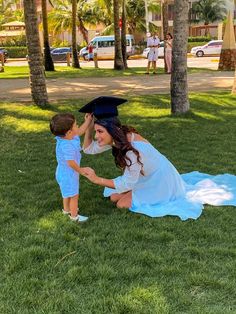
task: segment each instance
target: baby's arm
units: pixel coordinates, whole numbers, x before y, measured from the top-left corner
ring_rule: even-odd
[[[67,160],[68,165],[80,174],[83,175],[90,175],[95,172],[94,171],[92,168],[86,167],[80,167],[76,161],[72,160]]]
[[[93,119],[93,115],[91,114],[86,114],[85,116],[85,120],[83,124],[78,127],[77,135],[79,136],[83,135],[86,131],[88,127]]]

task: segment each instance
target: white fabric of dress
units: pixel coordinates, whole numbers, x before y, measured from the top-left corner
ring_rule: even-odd
[[[232,205],[236,206],[236,176],[227,174],[214,176],[197,172],[197,171],[181,175],[178,172],[169,160],[148,142],[131,140],[132,146],[139,151],[140,157],[143,167],[137,162],[137,156],[131,151],[127,152],[127,156],[131,160],[132,164],[130,167],[126,167],[123,174],[113,180],[116,189],[104,188],[104,196],[107,197],[115,193],[123,193],[128,191],[132,191],[132,206],[129,208],[132,212],[144,214],[151,217],[162,217],[168,215],[178,216],[181,220],[196,219],[202,214],[203,204],[218,205]],[[88,154],[94,154],[101,153],[111,148],[111,146],[100,147],[95,140],[83,151]]]
[[[158,46],[160,43],[160,39],[157,37],[149,37],[147,40],[147,47],[151,48],[150,49],[148,56],[148,61],[157,61],[158,57]],[[157,46],[155,47],[152,46]]]

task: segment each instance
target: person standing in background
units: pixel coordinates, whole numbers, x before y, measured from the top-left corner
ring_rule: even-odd
[[[88,61],[92,61],[93,59],[93,46],[91,42],[88,47]]]
[[[167,33],[165,43],[165,58],[167,69],[167,74],[171,74],[172,62],[172,44],[173,38],[171,34],[169,33]]]
[[[148,64],[146,74],[149,74],[151,64],[152,62],[153,70],[153,74],[157,74],[157,69],[156,64],[158,57],[158,48],[160,45],[160,40],[156,32],[153,32],[152,36],[147,39],[147,47],[151,49],[150,50],[148,56]]]

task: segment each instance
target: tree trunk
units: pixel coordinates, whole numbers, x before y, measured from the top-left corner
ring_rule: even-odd
[[[82,34],[83,38],[86,42],[88,45],[88,31],[85,27],[83,21],[80,16],[78,16],[79,24],[79,29]]]
[[[80,68],[80,65],[78,57],[77,44],[76,35],[77,25],[76,20],[77,22],[77,0],[72,0],[72,67],[76,68]]]
[[[113,0],[114,19],[114,25],[115,43],[115,52],[114,65],[114,69],[119,70],[124,70],[124,64],[122,54],[121,44],[121,40],[119,24],[119,0]]]
[[[128,67],[127,62],[127,56],[126,45],[127,47],[126,38],[126,5],[125,0],[122,0],[122,19],[121,36],[122,54],[125,69],[129,68]]]
[[[48,98],[45,79],[43,63],[42,55],[40,47],[39,34],[37,19],[37,15],[36,11],[35,0],[24,0],[23,2],[24,8],[24,12],[26,32],[27,44],[29,59],[30,76],[29,76],[31,91],[32,98],[34,102],[38,105],[43,107],[48,104]]]
[[[204,23],[205,29],[205,35],[204,33],[205,37],[209,36],[210,32],[209,34],[209,23]]]
[[[188,91],[187,76],[187,51],[188,29],[188,0],[175,0],[174,5],[174,15],[173,28],[174,32],[173,37],[172,62],[171,88],[171,112],[175,114],[176,113],[186,113],[189,109]]]
[[[168,22],[168,0],[165,0],[162,4],[162,22],[163,36],[165,40],[165,37],[168,32],[169,27]],[[165,73],[167,73],[167,68],[165,56],[165,47],[164,50],[164,65]]]
[[[54,64],[51,56],[50,49],[49,41],[48,28],[47,8],[47,0],[42,0],[41,5],[42,3],[42,13],[43,31],[44,50],[44,66],[46,71],[54,71]]]
[[[235,74],[233,87],[232,90],[232,94],[236,94],[236,71],[235,69]]]

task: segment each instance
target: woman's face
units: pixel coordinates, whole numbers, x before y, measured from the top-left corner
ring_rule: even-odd
[[[94,125],[95,133],[95,138],[98,142],[99,146],[112,145],[113,141],[113,139],[112,137],[104,127],[97,124]]]

